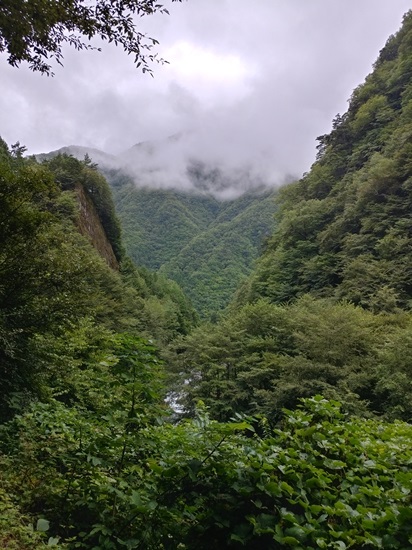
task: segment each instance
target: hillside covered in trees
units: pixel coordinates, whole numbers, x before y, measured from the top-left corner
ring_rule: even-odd
[[[218,418],[229,418],[233,409],[277,415],[283,406],[294,407],[298,399],[318,392],[343,402],[354,411],[408,420],[412,419],[411,335],[411,260],[412,104],[411,56],[412,16],[408,14],[398,34],[390,38],[380,53],[373,71],[353,93],[347,113],[334,119],[332,132],[319,138],[318,157],[310,172],[297,182],[284,187],[280,192],[276,228],[251,277],[241,286],[226,318],[216,326],[202,327],[177,346],[177,369],[192,380],[188,393],[190,399],[202,398]]]
[[[410,277],[410,228],[412,97],[412,12],[408,13],[398,34],[389,39],[366,82],[354,91],[347,113],[336,118],[331,134],[320,137],[319,156],[308,175],[280,191],[274,231],[252,273],[241,286],[219,322],[199,324],[195,312],[177,284],[134,264],[126,255],[109,185],[87,157],[83,162],[64,154],[40,162],[23,156],[23,148],[0,143],[0,386],[0,547],[21,550],[53,548],[85,550],[247,548],[344,549],[412,549],[412,425],[412,323]],[[239,227],[249,207],[256,213],[253,198],[247,208],[237,210],[236,202],[217,216],[216,235],[235,219]],[[180,415],[168,407],[171,389],[184,408]],[[177,255],[173,269],[179,269],[183,260]]]
[[[135,263],[159,272],[178,283],[203,318],[209,318],[226,307],[238,286],[251,272],[254,263],[262,249],[263,241],[270,233],[275,209],[274,192],[269,190],[250,191],[233,200],[219,200],[209,193],[185,192],[169,189],[137,188],[133,180],[117,185],[118,180],[109,176],[114,195],[116,207],[124,229],[125,248]]]
[[[207,319],[213,317],[227,306],[240,283],[251,273],[254,262],[262,250],[263,241],[272,231],[276,191],[241,171],[237,178],[221,169],[210,167],[200,162],[188,161],[186,174],[168,187],[162,187],[159,178],[164,177],[163,171],[148,170],[147,164],[155,153],[171,143],[175,145],[178,137],[163,141],[139,144],[116,156],[94,149],[72,146],[38,156],[39,160],[51,159],[57,154],[69,154],[81,159],[87,155],[106,178],[112,190],[116,211],[122,226],[124,245],[127,253],[136,265],[155,271],[177,282],[191,301],[200,316]]]
[[[16,146],[10,151],[5,143],[1,141],[1,288],[0,296],[1,304],[1,409],[4,414],[13,399],[15,406],[35,395],[48,394],[51,381],[68,392],[72,373],[86,364],[95,351],[114,330],[155,337],[161,342],[180,332],[187,332],[195,321],[195,313],[176,284],[134,267],[124,254],[119,226],[107,181],[87,162],[80,162],[72,157],[59,156],[43,164],[22,158],[22,148]]]

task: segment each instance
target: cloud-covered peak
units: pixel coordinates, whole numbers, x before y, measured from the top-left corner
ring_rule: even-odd
[[[9,67],[0,53],[0,109],[2,114],[1,135],[9,144],[19,141],[28,147],[29,153],[51,150],[73,143],[119,155],[137,143],[145,144],[137,154],[131,155],[129,163],[136,177],[144,180],[148,173],[155,174],[158,185],[190,185],[185,175],[189,160],[195,160],[232,176],[240,171],[275,186],[289,174],[300,175],[309,169],[315,157],[315,138],[329,131],[335,114],[346,112],[347,100],[355,87],[364,80],[388,37],[400,27],[403,14],[410,8],[410,0],[367,0],[349,2],[325,0],[252,1],[248,0],[191,0],[183,3],[170,2],[170,16],[148,17],[138,21],[142,31],[160,40],[159,54],[171,63],[154,67],[154,78],[143,75],[134,67],[131,59],[112,45],[102,43],[103,53],[65,50],[64,68],[56,67],[54,79],[45,78],[25,70]],[[178,143],[169,143],[165,136],[181,133]],[[142,152],[156,144],[151,155]]]

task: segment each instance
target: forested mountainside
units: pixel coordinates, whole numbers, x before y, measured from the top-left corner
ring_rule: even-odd
[[[89,358],[113,330],[144,334],[165,341],[180,332],[186,332],[194,322],[195,314],[176,284],[134,267],[124,254],[119,225],[107,181],[87,162],[80,162],[72,157],[58,156],[43,164],[22,158],[22,149],[17,146],[10,151],[5,143],[0,143],[1,209],[1,277],[0,294],[1,316],[0,320],[1,356],[0,381],[2,388],[0,410],[3,416],[14,402],[23,402],[32,395],[42,395],[51,382],[70,394],[71,377],[76,368],[87,364]]]
[[[239,284],[250,274],[254,263],[262,250],[263,240],[273,231],[273,217],[275,210],[275,192],[242,172],[229,176],[222,171],[193,161],[188,163],[187,176],[190,183],[182,181],[176,183],[176,188],[161,188],[157,179],[159,172],[147,173],[147,154],[155,152],[164,142],[150,144],[139,144],[124,153],[115,157],[98,150],[72,146],[38,156],[39,160],[51,158],[56,154],[70,154],[80,159],[87,155],[107,179],[112,189],[116,210],[122,226],[124,243],[127,253],[137,265],[156,271],[177,282],[187,295],[202,318],[213,317],[227,306]],[[234,198],[222,198],[226,192]],[[141,162],[142,176],[138,175]]]
[[[305,178],[281,191],[275,229],[251,277],[242,285],[220,322],[194,326],[197,318],[177,284],[132,264],[125,254],[109,186],[90,161],[60,154],[41,163],[23,157],[23,148],[0,143],[0,438],[0,547],[15,550],[71,549],[100,550],[134,549],[163,550],[222,548],[371,549],[412,549],[412,425],[412,314],[410,310],[409,269],[411,151],[412,75],[412,12],[408,13],[400,32],[388,41],[366,83],[355,91],[347,114],[336,119],[332,133],[320,139],[319,158]],[[216,233],[247,213],[233,204],[217,218]],[[177,395],[171,396],[163,380],[174,371]],[[166,403],[180,397],[186,409],[178,416]]]
[[[274,192],[261,190],[254,192],[250,191],[235,199],[222,201],[215,198],[210,193],[184,192],[171,189],[153,189],[136,187],[135,182],[123,174],[113,173],[106,174],[112,187],[117,211],[123,227],[126,250],[135,263],[160,272],[179,284],[202,317],[209,317],[223,309],[228,304],[240,282],[250,274],[253,263],[261,251],[264,238],[269,234],[273,225],[273,216],[275,209]]]
[[[412,15],[408,14],[399,33],[390,38],[380,53],[372,72],[352,94],[348,111],[335,119],[331,133],[319,138],[318,157],[311,169],[300,181],[284,187],[280,192],[276,227],[251,277],[239,290],[227,316],[219,324],[200,328],[177,346],[176,367],[190,383],[185,391],[189,405],[201,397],[217,418],[228,419],[234,409],[250,413],[263,412],[275,418],[283,406],[294,408],[298,399],[318,392],[345,403],[352,410],[367,414],[378,414],[412,420],[412,327],[411,323],[412,285]]]
[[[221,203],[218,215],[206,229],[188,242],[177,255],[161,266],[160,273],[177,282],[191,300],[195,308],[203,318],[212,318],[228,305],[239,285],[252,270],[255,261],[263,248],[264,239],[268,236],[273,226],[273,218],[275,209],[274,192],[267,191],[258,194],[250,192],[233,201]]]
[[[327,296],[348,300],[375,312],[384,311],[393,312],[400,308],[407,311],[411,308],[412,230],[411,209],[412,203],[412,68],[411,18],[407,17],[400,32],[389,40],[380,53],[372,72],[363,84],[354,90],[347,113],[334,119],[332,133],[319,137],[318,159],[308,174],[298,182],[285,188],[281,199],[282,209],[277,230],[269,243],[251,283],[250,300],[265,296],[277,303],[288,301],[308,292],[317,297]]]

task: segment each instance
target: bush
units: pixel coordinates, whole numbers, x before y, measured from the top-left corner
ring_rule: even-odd
[[[271,429],[265,419],[239,417],[227,424],[210,421],[205,410],[200,409],[197,419],[177,424],[156,425],[147,417],[143,422],[141,406],[135,421],[120,410],[108,412],[103,418],[78,411],[67,412],[62,405],[39,406],[18,420],[14,437],[20,442],[3,462],[10,493],[24,495],[24,506],[48,519],[54,535],[71,535],[71,548],[170,548],[292,548],[308,550],[322,548],[367,548],[411,549],[412,525],[411,493],[412,477],[411,426],[400,422],[392,424],[371,420],[347,419],[337,403],[318,397],[307,399],[296,412],[286,411],[281,428]]]

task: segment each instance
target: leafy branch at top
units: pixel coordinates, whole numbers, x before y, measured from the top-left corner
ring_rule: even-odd
[[[141,67],[142,71],[153,74],[149,64],[155,61],[162,63],[166,62],[151,50],[158,44],[157,40],[148,36],[137,29],[134,16],[142,17],[156,13],[169,13],[165,7],[154,0],[97,0],[93,1],[77,0],[3,0],[0,4],[0,52],[7,52],[9,64],[17,68],[23,61],[29,62],[29,69],[53,76],[50,60],[54,59],[61,66],[63,58],[62,46],[66,43],[78,50],[87,49],[101,50],[89,43],[92,38],[99,37],[103,40],[121,46],[128,55],[133,54],[136,67]]]

